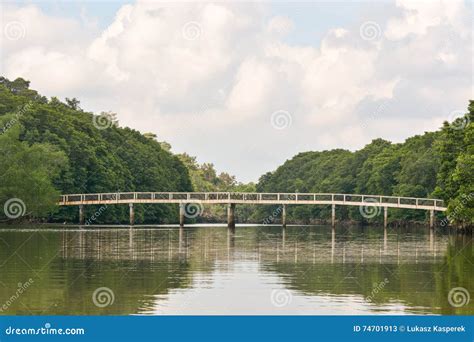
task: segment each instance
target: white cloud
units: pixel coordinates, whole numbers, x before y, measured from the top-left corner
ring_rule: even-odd
[[[379,39],[372,41],[360,38],[359,26],[333,27],[317,45],[291,45],[290,34],[298,30],[298,21],[281,16],[268,17],[269,5],[249,3],[166,3],[142,1],[123,6],[117,13],[113,22],[101,33],[92,20],[58,18],[44,13],[33,5],[5,8],[3,28],[9,22],[21,22],[26,30],[26,36],[16,40],[2,39],[2,73],[11,79],[19,76],[32,80],[32,86],[47,96],[79,97],[84,108],[97,111],[108,110],[116,111],[122,124],[144,131],[153,131],[173,145],[175,151],[196,154],[201,161],[214,162],[219,169],[235,173],[242,180],[253,180],[302,150],[340,147],[355,149],[377,137],[401,139],[415,133],[436,128],[442,116],[466,105],[472,90],[471,73],[472,49],[469,10],[464,2],[416,3],[401,1],[388,13],[367,16],[360,22],[374,22],[384,30]],[[275,130],[270,121],[272,113],[279,110],[290,112],[292,119],[291,128]]]
[[[292,21],[288,17],[276,16],[271,19],[267,26],[267,28],[268,32],[277,34],[278,35],[283,35],[287,34],[293,29],[294,25]]]

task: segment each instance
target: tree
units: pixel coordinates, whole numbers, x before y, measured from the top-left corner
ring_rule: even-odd
[[[10,180],[7,184],[0,182],[0,193],[7,194],[1,199],[6,200],[7,196],[20,196],[29,209],[34,209],[33,215],[48,218],[46,211],[40,208],[36,210],[35,205],[42,205],[49,202],[43,197],[21,190],[31,188],[36,184],[47,194],[52,194],[51,188],[46,185],[51,184],[56,196],[49,196],[55,201],[58,193],[86,193],[120,191],[191,191],[192,187],[188,171],[181,161],[168,151],[164,150],[156,140],[149,139],[137,131],[127,128],[118,127],[115,113],[105,112],[98,116],[81,110],[71,104],[63,103],[56,98],[46,101],[34,91],[26,88],[27,83],[12,85],[9,80],[0,80],[0,117],[2,124],[0,128],[7,128],[10,135],[14,126],[18,143],[7,142],[4,140],[1,165],[13,165],[17,175],[7,174]],[[161,205],[146,207],[137,205],[136,212],[137,222],[163,223],[174,222],[177,215],[177,206]],[[109,206],[95,222],[119,223],[128,221],[128,209],[124,206]],[[52,222],[77,221],[77,208],[61,207],[58,212],[49,217]],[[101,127],[94,119],[105,117],[116,124]],[[66,158],[66,162],[57,168],[51,169],[55,160],[62,160],[60,155]],[[89,211],[94,212],[94,207],[87,207],[86,219]],[[11,193],[11,188],[20,190],[18,194]],[[28,104],[29,110],[21,110]],[[0,132],[3,139],[8,137]],[[19,152],[11,151],[15,147]],[[34,165],[37,171],[31,171]]]
[[[71,99],[67,98],[65,100],[67,104],[71,109],[75,110],[79,110],[81,108],[79,107],[80,101],[78,99],[74,98]]]
[[[19,140],[21,126],[16,124],[0,135],[0,173],[1,177],[0,188],[0,202],[4,208],[0,215],[5,219],[28,217],[45,217],[55,209],[55,204],[58,199],[59,191],[55,189],[53,184],[67,164],[66,155],[50,144],[29,144]],[[12,114],[0,117],[1,126],[13,118]]]

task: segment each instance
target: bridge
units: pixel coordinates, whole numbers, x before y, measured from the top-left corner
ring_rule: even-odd
[[[186,206],[192,204],[200,206],[207,204],[227,204],[227,223],[229,227],[235,227],[235,205],[240,204],[269,205],[280,205],[282,225],[286,227],[286,205],[331,205],[332,209],[331,221],[334,227],[336,220],[336,206],[358,206],[362,211],[381,210],[376,208],[384,208],[384,227],[387,227],[388,208],[412,209],[417,210],[427,210],[430,214],[429,227],[434,228],[434,212],[447,210],[442,200],[437,199],[371,195],[327,193],[251,193],[229,192],[117,192],[115,193],[73,194],[60,195],[59,206],[79,206],[79,224],[84,225],[84,205],[99,205],[128,204],[130,212],[130,225],[134,225],[134,204],[179,204],[179,224],[183,227],[186,216],[193,216],[195,213],[186,214]],[[195,206],[193,210],[200,210]]]

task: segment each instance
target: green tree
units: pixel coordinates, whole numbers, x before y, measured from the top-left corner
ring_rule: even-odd
[[[59,196],[59,192],[53,184],[68,161],[65,154],[50,144],[30,144],[19,139],[21,127],[18,123],[5,130],[0,136],[0,202],[4,209],[0,214],[3,219],[19,216],[18,218],[29,217],[47,217],[49,213],[56,209],[56,202]],[[0,125],[5,125],[14,119],[13,115],[0,116]]]

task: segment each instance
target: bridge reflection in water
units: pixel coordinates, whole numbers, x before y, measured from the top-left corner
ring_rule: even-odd
[[[43,229],[34,233],[21,230],[0,231],[0,239],[8,247],[0,249],[0,270],[2,275],[0,291],[0,299],[5,299],[15,292],[19,282],[25,282],[25,276],[34,278],[34,284],[3,314],[255,314],[356,314],[389,313],[394,314],[417,313],[474,314],[473,302],[461,308],[451,307],[447,300],[448,291],[455,286],[471,287],[474,282],[472,237],[449,235],[427,229],[389,229],[353,227],[307,226],[293,226],[286,228],[275,226],[243,226],[236,229],[206,226],[169,229],[116,228],[80,229]],[[116,296],[114,304],[102,309],[94,305],[91,299],[95,289],[108,286]],[[272,301],[274,291],[289,297],[287,304],[281,305]]]
[[[80,259],[88,258],[90,250],[96,251],[98,260],[154,260],[161,259],[187,261],[190,255],[201,254],[204,261],[218,261],[223,259],[232,260],[237,252],[240,259],[263,262],[292,263],[356,263],[360,264],[378,262],[399,264],[406,257],[417,262],[436,262],[437,253],[446,248],[448,241],[444,239],[435,244],[435,232],[431,229],[425,240],[404,241],[400,247],[400,236],[392,234],[389,240],[388,229],[384,229],[379,240],[366,242],[362,241],[354,245],[354,241],[348,240],[347,232],[352,230],[348,228],[343,232],[341,238],[337,240],[337,229],[331,229],[330,233],[320,235],[313,231],[315,227],[299,228],[304,230],[288,237],[288,232],[294,228],[256,226],[251,228],[243,226],[237,232],[229,227],[224,235],[222,227],[207,234],[200,227],[156,230],[133,228],[119,230],[103,228],[71,231],[63,232],[63,241],[61,255],[66,258],[74,257]],[[303,239],[303,235],[309,231],[314,236],[325,237],[325,240]],[[249,231],[257,227],[256,233],[251,235],[256,241],[249,241]],[[240,241],[236,249],[236,240],[243,237],[241,230],[245,230],[245,240]],[[192,230],[199,230],[200,234],[194,234]],[[139,244],[135,242],[138,238]]]
[[[453,312],[446,300],[444,290],[441,297],[439,291],[452,279],[448,272],[454,265],[446,265],[450,244],[458,243],[457,237],[438,234],[433,230],[425,231],[381,229],[312,227],[241,227],[237,230],[222,228],[206,228],[194,227],[158,231],[135,229],[122,230],[118,240],[116,231],[101,230],[72,232],[67,234],[83,235],[82,239],[72,238],[73,245],[64,245],[64,258],[81,258],[88,257],[86,251],[98,251],[96,257],[103,261],[126,262],[132,260],[137,263],[167,263],[179,265],[188,271],[186,276],[177,276],[184,282],[174,288],[142,299],[138,309],[138,313],[190,313],[236,313],[336,313],[340,314],[377,312],[384,313],[430,313]],[[270,283],[272,287],[291,290],[294,308],[276,309],[269,303],[268,288],[259,282]],[[372,294],[373,288],[382,283],[384,287],[376,295]],[[246,291],[259,293],[247,293],[253,304],[244,299]],[[371,293],[374,298],[372,303],[365,300]],[[468,267],[468,261],[463,260],[462,267]],[[260,306],[253,312],[252,305]],[[449,279],[443,279],[444,270]],[[307,299],[313,304],[308,306]]]

